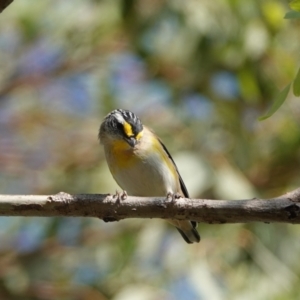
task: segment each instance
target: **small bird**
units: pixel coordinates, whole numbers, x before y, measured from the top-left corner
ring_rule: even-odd
[[[149,197],[172,195],[179,194],[184,197],[189,198],[187,189],[179,173],[175,163],[167,149],[159,138],[150,129],[143,125],[138,117],[130,111],[121,109],[116,109],[109,113],[105,118],[100,127],[99,134],[99,139],[104,148],[106,159],[111,173],[118,185],[130,195],[134,196]],[[182,221],[173,219],[167,221],[174,225],[187,243],[198,243],[200,240],[200,236],[196,229],[197,225],[196,221]]]

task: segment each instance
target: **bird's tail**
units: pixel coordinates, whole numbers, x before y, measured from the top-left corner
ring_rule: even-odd
[[[175,226],[185,241],[190,244],[193,243],[199,243],[200,241],[200,236],[196,228],[197,226],[197,222],[193,221],[184,221],[172,220],[168,220],[169,222]]]

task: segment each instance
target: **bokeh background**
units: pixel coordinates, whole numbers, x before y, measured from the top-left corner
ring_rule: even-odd
[[[172,154],[193,198],[236,199],[278,196],[299,186],[300,102],[291,93],[282,107],[269,119],[259,123],[258,117],[264,114],[280,90],[293,80],[299,66],[299,21],[283,19],[289,9],[287,1],[264,0],[236,1],[231,0],[109,1],[18,0],[13,2],[0,16],[0,194],[52,194],[62,191],[70,193],[114,193],[117,188],[109,172],[97,136],[99,125],[107,113],[116,108],[130,109],[158,133]],[[0,299],[123,300],[188,300],[205,299],[271,300],[299,299],[300,273],[300,231],[298,226],[279,224],[199,225],[202,241],[196,245],[186,245],[175,229],[162,220],[129,220],[108,224],[96,218],[39,218],[1,217],[0,222]]]

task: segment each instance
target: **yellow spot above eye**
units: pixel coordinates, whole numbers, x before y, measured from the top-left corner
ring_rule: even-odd
[[[134,135],[132,131],[132,126],[127,122],[126,121],[123,125],[124,131],[127,137],[130,137]]]

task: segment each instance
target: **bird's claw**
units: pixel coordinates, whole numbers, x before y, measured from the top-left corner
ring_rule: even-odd
[[[128,195],[126,191],[127,190],[123,190],[122,194],[121,195],[121,200],[123,200],[123,201],[127,199]]]
[[[116,189],[116,194],[112,197],[116,198],[116,203],[118,203],[118,205],[121,201],[122,199],[122,201],[126,200],[126,199],[128,195],[126,191],[124,189],[122,193],[121,193],[117,190]]]
[[[176,202],[176,200],[182,198],[182,196],[178,193],[174,193],[168,192],[167,195],[167,200],[171,202],[172,203]]]

